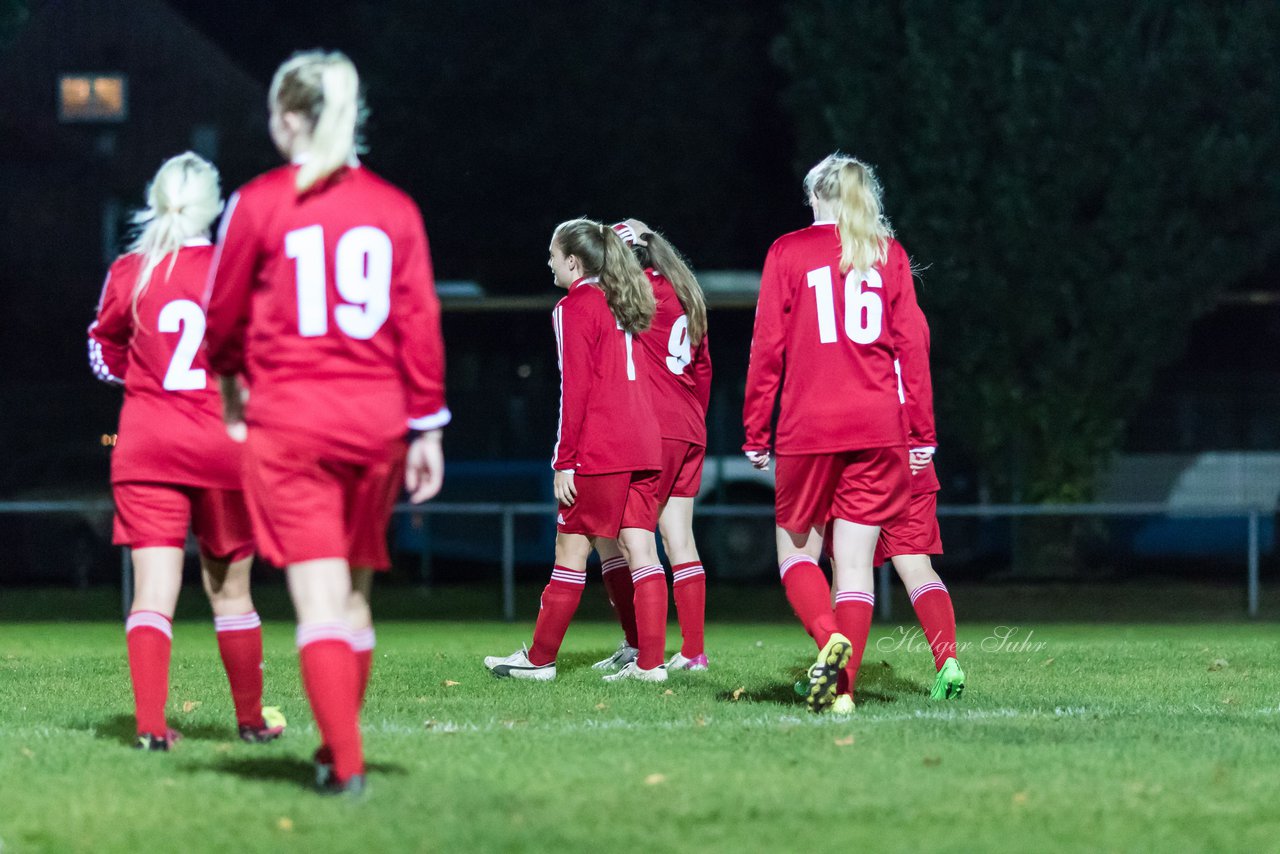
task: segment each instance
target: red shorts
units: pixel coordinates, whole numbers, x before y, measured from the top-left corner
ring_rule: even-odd
[[[137,549],[151,547],[184,547],[189,527],[193,531],[201,553],[206,558],[222,561],[235,561],[253,555],[254,541],[244,493],[240,491],[156,483],[125,482],[112,484],[116,508],[113,527],[113,543]]]
[[[345,558],[352,567],[386,570],[391,566],[386,539],[390,514],[402,488],[407,445],[400,439],[389,443],[379,452],[345,450],[304,435],[251,426],[245,450],[243,476],[259,554],[279,567],[322,558]]]
[[[907,511],[883,524],[875,551],[874,564],[878,565],[895,556],[904,555],[937,555],[943,553],[939,524],[937,518],[937,492],[928,492],[911,495]]]
[[[558,505],[557,529],[560,533],[579,534],[595,537],[616,538],[621,528],[640,528],[651,531],[656,528],[658,515],[657,488],[660,474],[655,471],[642,471],[591,475],[575,474],[576,499],[573,506]]]
[[[660,506],[672,497],[696,497],[700,489],[705,453],[705,447],[684,441],[664,438],[662,442],[662,469],[657,489],[657,495]]]
[[[800,534],[814,527],[825,527],[830,520],[837,518],[864,525],[881,525],[906,510],[910,494],[908,455],[905,446],[811,455],[778,455],[776,461],[776,522],[785,530]]]

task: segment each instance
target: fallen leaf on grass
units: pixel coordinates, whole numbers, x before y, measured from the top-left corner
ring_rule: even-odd
[[[1042,665],[1046,667],[1052,665],[1055,660],[1052,656],[1043,662]]]
[[[601,702],[596,704],[594,708],[601,711],[605,710],[607,707],[606,703]]]
[[[836,746],[850,746],[854,744],[855,739],[854,735],[851,734],[843,738],[837,738],[833,741]]]
[[[289,817],[280,817],[276,823],[276,827],[280,830],[286,832],[291,832],[294,828],[294,822]]]
[[[452,687],[460,685],[461,683],[457,681],[451,680],[444,680],[443,685],[446,687]]]
[[[695,719],[695,724],[700,727],[706,726],[706,720],[704,716],[698,715]]]
[[[425,729],[431,729],[436,726],[438,722],[434,719],[425,720],[423,725]]]
[[[664,783],[666,779],[665,775],[659,773],[655,773],[647,776],[644,781],[646,785],[656,785]]]
[[[215,752],[222,753],[226,753],[232,751],[232,746],[227,743],[219,743],[213,747]]]
[[[202,701],[187,700],[182,703],[182,711],[188,714],[199,708],[202,704]]]
[[[731,697],[734,702],[738,701],[745,691],[745,687],[738,687],[732,692]]]
[[[27,747],[24,747],[20,749],[22,754],[29,759],[35,759],[35,753]]]
[[[1012,803],[1016,805],[1025,805],[1028,801],[1029,797],[1026,792],[1017,792],[1012,797]]]
[[[923,758],[923,765],[926,767],[936,767],[940,765],[942,761],[940,757],[932,756],[927,756]]]
[[[1214,660],[1208,669],[1210,672],[1222,670],[1229,667],[1229,662],[1225,659],[1220,658]]]
[[[1221,702],[1227,705],[1231,705],[1236,704],[1237,700],[1233,697],[1228,696],[1223,698]]]
[[[668,689],[663,692],[664,697],[665,696],[672,696],[674,695],[674,691],[670,689]]]

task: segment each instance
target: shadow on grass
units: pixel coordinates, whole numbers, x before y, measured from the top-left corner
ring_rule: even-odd
[[[187,765],[184,770],[190,773],[209,771],[240,777],[247,780],[293,784],[308,789],[312,788],[315,777],[314,765],[310,762],[293,756],[261,756],[257,757],[227,757],[212,763]],[[366,772],[372,775],[404,776],[408,770],[400,764],[374,762],[366,764]]]
[[[122,744],[132,746],[137,738],[135,717],[129,715],[117,715],[92,725],[97,738],[117,741]],[[237,738],[237,733],[231,727],[209,724],[193,724],[183,727],[179,730],[184,740],[207,741],[229,741]]]

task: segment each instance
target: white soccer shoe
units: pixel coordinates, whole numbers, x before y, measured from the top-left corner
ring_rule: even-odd
[[[529,660],[526,647],[505,657],[493,656],[485,657],[484,664],[496,677],[520,679],[538,681],[550,681],[556,679],[556,666],[554,662],[539,666],[532,664]]]
[[[709,662],[704,652],[692,658],[686,657],[681,652],[676,652],[666,663],[666,668],[670,671],[678,670],[695,671],[704,671],[708,670]]]
[[[665,682],[669,678],[665,664],[648,670],[641,669],[634,660],[628,662],[617,672],[603,677],[603,681],[614,682],[630,679],[651,682]]]
[[[592,668],[598,670],[615,671],[631,662],[635,661],[638,655],[638,649],[628,645],[625,638],[613,654],[606,658],[593,664]]]

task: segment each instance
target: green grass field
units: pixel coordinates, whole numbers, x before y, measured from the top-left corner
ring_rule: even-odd
[[[963,699],[940,705],[927,699],[932,660],[889,627],[877,625],[863,666],[857,716],[843,720],[808,715],[790,685],[812,656],[808,638],[792,623],[711,623],[707,633],[713,671],[675,676],[666,685],[602,684],[588,665],[614,647],[619,633],[603,621],[571,628],[556,684],[497,682],[479,664],[484,653],[508,653],[530,637],[530,623],[383,621],[364,727],[372,791],[363,802],[322,799],[307,789],[316,732],[299,687],[290,623],[267,624],[267,698],[287,711],[291,728],[277,744],[249,745],[235,741],[231,705],[207,618],[178,622],[169,713],[186,738],[171,755],[131,751],[131,702],[121,625],[114,621],[0,623],[0,838],[2,851],[431,851],[1274,850],[1280,837],[1280,686],[1276,677],[1280,630],[1276,624],[1023,625],[1001,642],[992,623],[961,625],[969,687]]]

